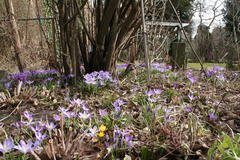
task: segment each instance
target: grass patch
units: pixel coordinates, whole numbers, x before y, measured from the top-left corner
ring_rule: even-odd
[[[203,64],[204,68],[212,68],[214,66],[220,66],[225,68],[226,66],[226,64],[224,63],[205,63]],[[190,68],[197,69],[201,69],[201,67],[200,63],[188,63],[187,67],[188,66]]]

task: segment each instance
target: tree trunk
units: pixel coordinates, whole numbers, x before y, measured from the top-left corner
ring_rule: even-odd
[[[21,59],[22,51],[22,47],[20,37],[18,31],[18,29],[16,21],[14,14],[14,10],[12,0],[5,0],[5,4],[6,10],[8,14],[10,21],[11,36],[13,41],[14,51],[15,49],[15,54],[19,71],[22,72],[23,72],[25,64],[22,58]]]

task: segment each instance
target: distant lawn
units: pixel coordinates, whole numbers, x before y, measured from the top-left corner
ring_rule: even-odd
[[[212,68],[214,66],[220,66],[225,68],[226,66],[226,64],[224,63],[205,63],[203,64],[204,68]],[[188,67],[190,68],[197,69],[201,69],[201,65],[198,63],[188,63]]]

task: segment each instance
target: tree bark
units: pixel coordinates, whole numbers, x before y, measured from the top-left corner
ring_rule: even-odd
[[[14,10],[12,0],[5,0],[5,4],[6,10],[8,14],[10,21],[11,36],[13,41],[14,51],[15,49],[15,54],[19,71],[22,72],[23,72],[25,64],[23,59],[21,58],[22,52],[22,46],[20,38],[18,31],[18,29],[16,21],[14,14]]]

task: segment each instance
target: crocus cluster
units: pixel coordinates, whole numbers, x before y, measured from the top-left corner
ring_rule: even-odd
[[[0,143],[0,153],[1,151],[4,155],[5,154],[14,150],[15,149],[16,149],[21,152],[25,154],[29,152],[31,152],[35,150],[35,149],[39,147],[40,144],[39,141],[37,141],[34,143],[33,144],[32,140],[28,140],[27,142],[23,140],[20,140],[19,144],[15,145],[13,140],[12,138],[9,138],[5,139],[3,143]]]
[[[129,64],[117,64],[116,67],[118,70],[121,69],[126,69],[128,65]]]
[[[58,110],[62,115],[63,116],[68,118],[75,117],[82,118],[80,119],[86,120],[90,118],[91,118],[92,115],[89,113],[89,109],[85,104],[85,102],[79,99],[80,98],[76,99],[73,98],[72,100],[68,99],[65,99],[70,102],[70,107],[77,107],[82,111],[78,112],[74,112],[69,110],[69,108],[59,107],[59,110]],[[60,120],[60,117],[57,115],[55,115],[54,118],[57,122],[58,121]]]
[[[131,136],[129,131],[127,130],[129,129],[122,130],[115,126],[114,133],[113,141],[114,143],[113,148],[120,147],[122,147],[123,144],[127,145],[128,147],[132,147],[133,145],[133,137]]]
[[[218,80],[223,81],[225,80],[225,77],[223,72],[224,70],[224,68],[219,66],[215,66],[211,69],[208,69],[207,72],[206,72],[209,77],[216,77]]]
[[[119,99],[118,99],[113,103],[114,109],[115,107],[115,112],[118,113],[121,111],[121,106],[125,104],[125,102],[123,100]]]
[[[148,96],[148,100],[151,102],[156,102],[156,99],[152,96],[157,95],[159,95],[164,91],[160,89],[153,89],[148,91],[147,91],[144,93]]]
[[[194,83],[198,81],[198,77],[194,75],[192,70],[189,70],[186,74],[186,76],[191,83]]]
[[[98,71],[100,72],[93,72],[89,74],[84,75],[85,83],[98,86],[104,86],[108,84],[109,83],[115,83],[115,82],[112,77],[110,73],[108,72],[102,71]]]
[[[33,114],[28,111],[25,111],[23,114],[23,120],[20,122],[12,124],[17,128],[19,128],[26,127],[31,133],[32,131],[33,136],[31,140],[26,140],[28,141],[22,140],[20,140],[18,144],[14,144],[14,142],[12,138],[9,138],[5,139],[3,143],[0,143],[0,152],[2,152],[4,154],[10,152],[15,149],[25,154],[33,151],[36,149],[40,149],[40,144],[41,146],[42,141],[47,139],[47,131],[49,131],[53,130],[56,126],[53,122],[35,121],[34,122],[33,115]]]
[[[23,85],[31,85],[35,83],[36,82],[46,83],[55,79],[52,77],[56,77],[58,73],[56,70],[37,70],[35,71],[27,71],[10,75],[8,78],[7,82],[5,83],[5,87],[9,89],[20,82],[23,82]]]
[[[152,63],[151,65],[151,69],[156,70],[160,72],[166,72],[171,70],[173,68],[171,66],[164,63]]]

